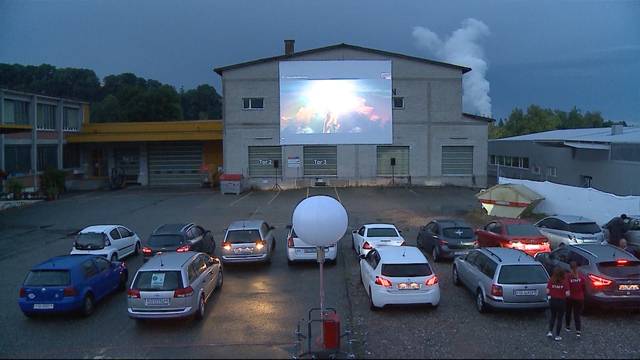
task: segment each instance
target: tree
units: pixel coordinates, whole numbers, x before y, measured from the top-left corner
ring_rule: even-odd
[[[195,89],[181,92],[181,103],[184,114],[184,118],[190,120],[216,119],[220,119],[222,115],[222,106],[221,97],[217,92],[214,87],[205,84],[199,86]]]

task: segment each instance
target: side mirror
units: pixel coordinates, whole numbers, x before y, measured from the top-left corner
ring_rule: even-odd
[[[360,254],[359,257],[362,261],[363,260],[365,259],[365,255],[364,254]]]
[[[398,230],[399,234],[402,234],[404,232],[402,230]]]

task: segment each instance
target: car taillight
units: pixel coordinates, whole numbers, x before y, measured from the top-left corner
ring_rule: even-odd
[[[503,290],[502,286],[494,284],[492,284],[491,291],[491,295],[497,297],[502,297],[503,295]]]
[[[438,284],[438,278],[435,274],[434,276],[430,278],[425,281],[425,285],[430,286],[432,286]]]
[[[190,245],[184,245],[180,247],[175,251],[180,252],[188,252],[190,249]]]
[[[377,276],[376,275],[375,284],[386,287],[392,287],[392,283],[391,281],[387,279],[382,277]]]
[[[129,289],[127,292],[128,298],[140,298],[140,290],[138,289]]]
[[[449,243],[445,240],[440,240],[439,243],[441,245],[446,245]]]
[[[288,248],[293,248],[294,246],[294,241],[292,236],[289,236],[287,240],[287,244]]]
[[[19,297],[21,297],[21,298],[26,296],[26,292],[24,288],[20,288],[19,293]]]
[[[616,265],[619,266],[623,266],[627,264],[628,262],[628,260],[624,259],[619,259],[617,260],[616,261]]]
[[[508,248],[518,249],[519,250],[524,249],[524,245],[520,242],[516,241],[514,242],[510,241],[505,244],[505,246]]]
[[[371,250],[373,248],[369,243],[365,241],[363,245],[363,249],[367,250]]]
[[[224,242],[223,245],[223,249],[227,251],[230,251],[232,248],[231,243],[227,242]]]
[[[189,297],[193,295],[193,290],[189,285],[189,287],[177,289],[174,292],[174,297],[179,298]]]
[[[142,250],[143,254],[146,255],[151,255],[152,251],[151,248],[147,247],[144,247]]]
[[[593,288],[594,287],[604,287],[608,286],[612,284],[612,280],[611,280],[601,277],[591,274],[588,275],[588,276],[592,283]]]
[[[73,287],[65,287],[63,291],[63,295],[66,297],[72,297],[77,295],[76,289]]]

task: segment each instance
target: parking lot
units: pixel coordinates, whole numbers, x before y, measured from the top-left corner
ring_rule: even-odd
[[[307,309],[318,305],[318,272],[315,264],[288,267],[285,254],[287,226],[296,203],[308,196],[326,194],[337,198],[348,209],[350,229],[367,222],[391,222],[401,229],[409,245],[415,245],[417,229],[433,216],[453,216],[465,218],[474,225],[482,225],[473,190],[460,188],[362,188],[342,189],[329,187],[276,192],[250,192],[240,196],[224,195],[204,189],[178,190],[160,190],[131,188],[120,191],[73,194],[53,202],[45,202],[23,208],[0,212],[0,242],[1,296],[0,357],[68,358],[151,357],[181,358],[220,357],[247,358],[272,357],[285,358],[293,355],[296,339],[294,333],[297,321],[306,316]],[[23,316],[17,304],[18,290],[25,275],[31,266],[52,256],[69,253],[73,240],[72,233],[90,224],[120,223],[136,231],[144,240],[160,224],[191,221],[211,230],[219,247],[226,227],[231,221],[246,218],[263,219],[276,227],[277,241],[276,254],[271,265],[226,265],[224,288],[209,301],[205,321],[156,321],[139,324],[127,317],[125,293],[118,293],[101,302],[91,317],[57,316],[29,319]],[[438,263],[433,266],[440,279],[442,298],[438,308],[418,307],[393,307],[374,313],[369,310],[367,297],[359,279],[358,261],[351,247],[351,236],[348,232],[341,242],[337,264],[326,268],[327,304],[339,310],[344,326],[354,330],[355,350],[358,357],[383,358],[465,357],[482,358],[585,358],[640,358],[639,331],[640,312],[604,311],[584,317],[582,340],[566,334],[562,343],[546,339],[547,319],[544,311],[477,313],[470,293],[451,284],[451,263]],[[142,263],[141,256],[125,259],[131,276]]]

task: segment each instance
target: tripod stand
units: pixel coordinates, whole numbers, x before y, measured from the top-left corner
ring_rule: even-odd
[[[273,164],[275,180],[275,183],[271,190],[276,191],[281,191],[282,189],[278,183],[278,175],[279,161],[274,159]]]

